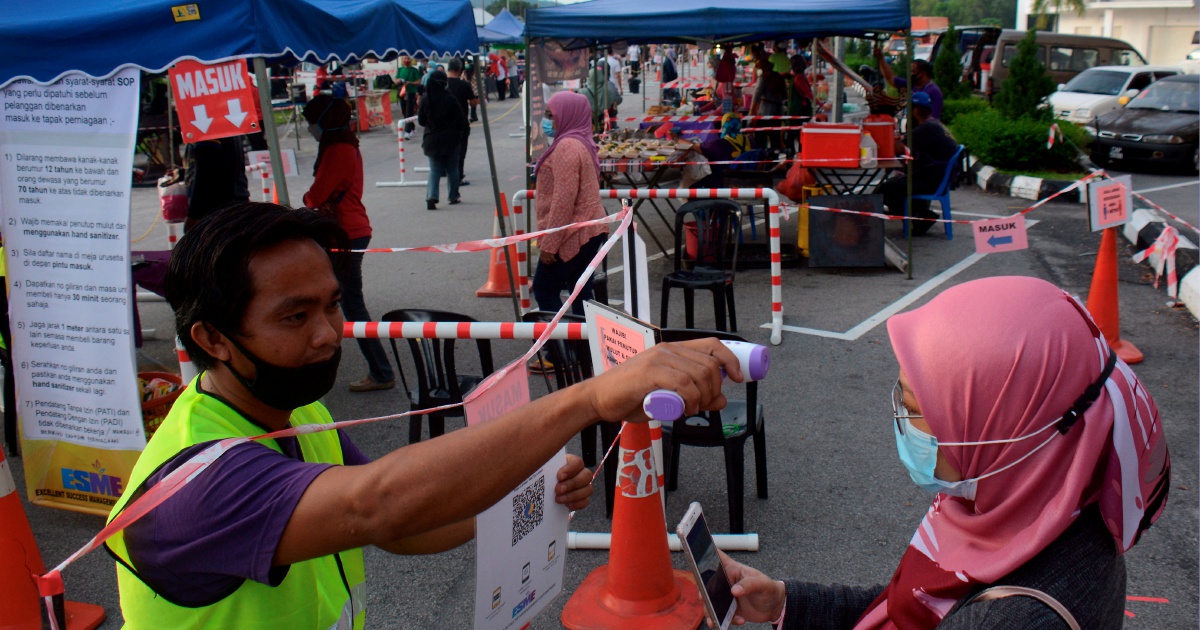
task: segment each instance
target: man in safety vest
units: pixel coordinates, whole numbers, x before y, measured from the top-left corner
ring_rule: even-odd
[[[318,399],[330,390],[337,376],[343,323],[334,266],[347,240],[334,221],[317,213],[249,202],[216,212],[181,238],[168,267],[167,294],[176,315],[177,332],[193,361],[203,370],[183,393],[140,457],[111,519],[176,469],[186,470],[199,459],[216,460],[175,494],[105,543],[117,562],[122,612],[129,628],[362,628],[366,598],[362,547],[369,544],[400,554],[433,553],[453,548],[473,538],[473,516],[500,500],[585,427],[597,421],[643,420],[642,397],[660,387],[681,393],[688,411],[723,407],[719,367],[740,381],[737,359],[716,340],[660,345],[597,377],[542,398],[490,422],[405,447],[371,462],[341,430],[306,432],[291,437],[235,442],[228,440],[333,421]],[[587,505],[591,492],[589,472],[575,456],[557,473],[556,500],[574,510]]]

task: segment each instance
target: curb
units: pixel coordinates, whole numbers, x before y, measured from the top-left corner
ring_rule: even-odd
[[[1050,180],[1025,176],[1012,176],[999,173],[994,168],[983,163],[973,156],[968,156],[969,168],[967,174],[977,187],[987,192],[1036,201],[1049,197],[1072,185],[1074,181]],[[1179,281],[1179,299],[1196,319],[1200,318],[1200,248],[1181,233],[1176,253],[1176,270]],[[1151,209],[1135,209],[1131,220],[1122,229],[1123,236],[1139,251],[1146,249],[1158,239],[1167,221]],[[1087,187],[1080,187],[1075,195],[1065,195],[1054,201],[1087,203]],[[1153,269],[1159,258],[1153,253],[1145,262],[1148,268]]]
[[[1195,318],[1200,319],[1200,248],[1180,232],[1175,260],[1177,276],[1179,277],[1179,299],[1188,309]],[[1167,224],[1166,220],[1154,211],[1149,209],[1136,209],[1129,222],[1122,229],[1123,236],[1139,251],[1146,249],[1157,239]],[[1158,261],[1158,255],[1152,254],[1145,262],[1152,269]]]
[[[1013,176],[1000,173],[994,168],[983,163],[974,156],[968,156],[969,167],[967,174],[978,187],[986,192],[1036,201],[1048,198],[1076,183],[1072,180],[1053,180],[1024,176]],[[1080,188],[1075,195],[1067,195],[1056,198],[1055,202],[1082,203],[1086,201],[1086,189]]]

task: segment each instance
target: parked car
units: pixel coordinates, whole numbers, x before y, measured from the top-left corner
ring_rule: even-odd
[[[1180,66],[1186,74],[1200,74],[1200,48],[1193,49],[1180,64]]]
[[[1110,162],[1165,161],[1176,162],[1196,172],[1200,163],[1200,76],[1180,74],[1155,82],[1135,97],[1124,107],[1096,119],[1093,124],[1085,127],[1093,136],[1092,160],[1102,166]]]
[[[915,58],[932,62],[930,55],[933,47],[931,44],[923,44],[915,47]]]
[[[1049,75],[1055,82],[1066,83],[1085,70],[1098,66],[1145,66],[1146,62],[1139,52],[1126,42],[1112,38],[1058,33],[1038,32],[1036,37],[1038,61],[1045,66]],[[1001,89],[1003,81],[1007,79],[1011,62],[1016,55],[1019,42],[1025,35],[1025,31],[1004,29],[995,42],[996,49],[992,63],[990,88],[992,96]]]
[[[1058,90],[1049,96],[1049,102],[1055,117],[1077,123],[1087,123],[1100,116],[1115,110],[1121,106],[1121,99],[1131,99],[1156,80],[1182,73],[1179,68],[1166,66],[1098,66],[1084,71],[1066,83],[1058,85]]]

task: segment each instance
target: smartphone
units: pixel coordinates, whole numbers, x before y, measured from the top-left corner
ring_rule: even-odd
[[[731,592],[731,583],[721,564],[716,544],[704,518],[701,505],[693,501],[677,528],[677,532],[695,577],[704,602],[709,626],[728,630],[737,608],[737,602]]]

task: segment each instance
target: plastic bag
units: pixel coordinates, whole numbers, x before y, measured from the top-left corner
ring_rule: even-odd
[[[181,171],[172,170],[158,180],[157,185],[163,219],[169,222],[177,222],[184,221],[187,217],[189,204],[186,185]]]
[[[696,182],[711,174],[712,171],[707,159],[697,151],[691,151],[687,157],[689,163],[684,166],[681,172],[681,178],[680,185],[684,188],[689,188]]]
[[[815,178],[812,175],[806,168],[802,167],[799,159],[796,159],[788,171],[785,179],[776,186],[776,190],[781,194],[798,203],[803,202],[803,187],[808,186],[816,186]]]

